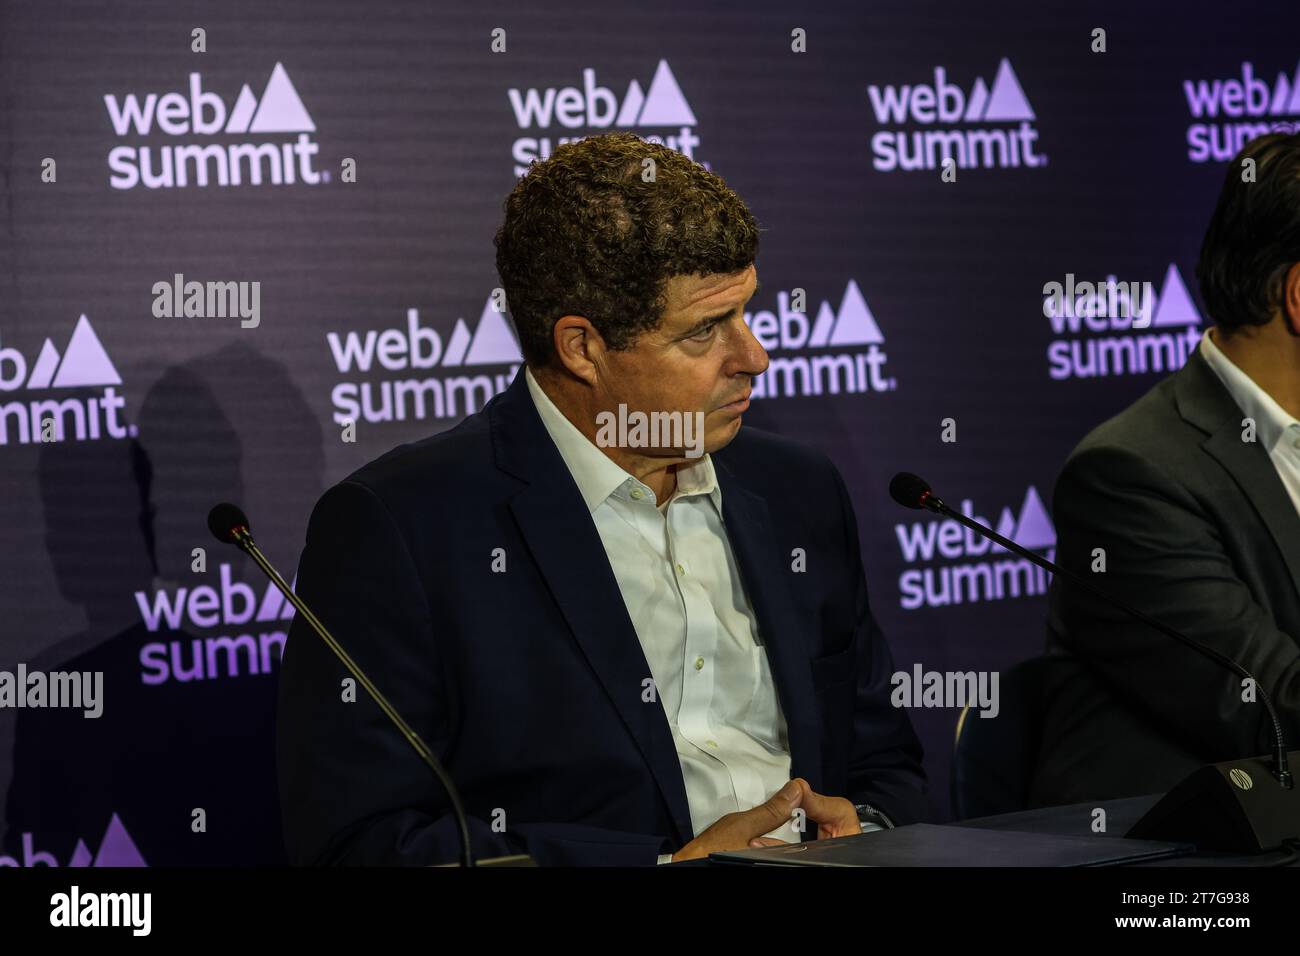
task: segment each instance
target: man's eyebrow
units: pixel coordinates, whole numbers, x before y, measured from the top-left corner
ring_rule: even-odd
[[[700,331],[709,326],[725,320],[742,310],[743,306],[737,306],[728,311],[709,316],[703,317],[686,330],[684,334],[689,335]]]
[[[743,311],[744,305],[748,303],[759,290],[762,286],[756,281],[756,285],[754,290],[749,299],[744,303],[727,311],[704,317],[691,326],[688,330],[686,334],[690,334],[700,330],[707,326],[724,320],[734,315],[738,311]]]

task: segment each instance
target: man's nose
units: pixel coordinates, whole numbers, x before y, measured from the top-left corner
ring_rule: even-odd
[[[769,360],[768,353],[754,335],[748,325],[741,318],[740,323],[740,330],[736,343],[735,362],[737,366],[737,372],[754,376],[762,374],[769,367]]]

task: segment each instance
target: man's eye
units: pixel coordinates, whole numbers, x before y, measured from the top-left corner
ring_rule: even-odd
[[[700,331],[687,338],[692,341],[706,341],[713,336],[716,329],[716,322],[706,327]]]

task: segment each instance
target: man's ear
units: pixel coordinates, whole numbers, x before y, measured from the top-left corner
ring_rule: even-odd
[[[1282,306],[1283,320],[1286,324],[1288,329],[1293,336],[1300,336],[1300,261],[1291,265],[1286,274],[1283,285]]]
[[[584,317],[576,315],[566,315],[557,320],[553,328],[553,344],[558,362],[572,374],[590,385],[595,386],[598,378],[598,364],[605,348],[603,339],[593,325]]]

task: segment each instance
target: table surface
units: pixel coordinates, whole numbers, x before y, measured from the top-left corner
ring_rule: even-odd
[[[1074,836],[1120,839],[1160,799],[1161,794],[1035,809],[1000,815],[951,822],[947,825]],[[1132,866],[1189,867],[1300,866],[1300,861],[1287,850],[1254,855],[1246,855],[1206,851],[1186,856],[1127,864]],[[1106,810],[1106,832],[1097,834],[1091,829],[1096,807]],[[708,863],[705,859],[671,865],[680,866]]]

